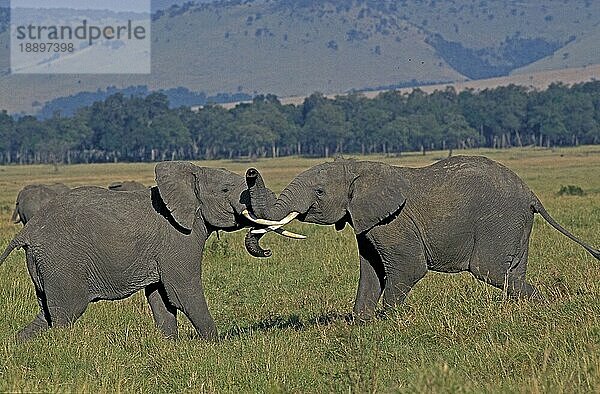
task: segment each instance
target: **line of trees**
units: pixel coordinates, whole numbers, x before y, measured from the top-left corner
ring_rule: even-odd
[[[452,88],[427,94],[417,88],[409,95],[390,90],[371,100],[355,94],[329,99],[318,93],[311,95],[300,106],[282,105],[274,95],[258,96],[251,102],[228,110],[218,106],[208,106],[195,112],[186,107],[171,109],[165,94],[153,93],[144,97],[116,94],[79,110],[72,116],[66,117],[56,113],[49,119],[41,120],[32,116],[16,118],[0,111],[0,163],[64,163],[167,160],[176,159],[205,159],[299,155],[324,157],[345,153],[370,153],[399,154],[406,151],[449,150],[476,147],[507,148],[513,146],[535,145],[548,147],[600,143],[600,80],[573,85],[554,84],[542,92],[513,85],[475,92],[469,89],[458,93]]]

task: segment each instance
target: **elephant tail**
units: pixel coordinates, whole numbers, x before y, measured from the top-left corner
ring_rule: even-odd
[[[564,228],[556,221],[551,217],[537,197],[534,196],[535,200],[532,206],[534,212],[538,213],[552,226],[557,230],[572,240],[580,245],[586,250],[593,256],[600,261],[600,251],[592,247],[579,239],[572,234]]]
[[[18,237],[15,237],[8,245],[0,257],[0,265],[3,263],[13,250],[19,247],[26,245],[26,242],[25,242]]]

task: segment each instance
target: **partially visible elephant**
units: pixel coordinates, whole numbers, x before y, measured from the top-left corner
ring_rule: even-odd
[[[54,200],[33,218],[14,238],[0,257],[1,264],[16,247],[22,247],[25,251],[28,269],[34,285],[41,312],[19,334],[19,338],[26,339],[50,327],[66,325],[75,321],[83,314],[89,303],[101,300],[116,300],[125,298],[144,288],[157,326],[166,337],[177,337],[177,309],[185,314],[202,337],[214,338],[217,332],[206,302],[201,277],[203,247],[208,236],[217,230],[233,231],[250,224],[241,214],[246,208],[247,191],[244,177],[223,169],[204,168],[185,162],[163,162],[155,166],[157,187],[124,193],[116,193],[100,187],[79,187]]]
[[[534,213],[538,213],[557,230],[582,246],[596,258],[600,260],[600,252],[574,237],[550,216],[538,198],[514,172],[496,162],[483,157],[456,156],[423,168],[402,168],[376,162],[343,160],[318,165],[298,175],[276,198],[265,186],[261,176],[256,169],[249,169],[246,174],[254,220],[262,225],[271,225],[270,230],[278,229],[295,217],[304,222],[326,225],[334,224],[339,231],[348,223],[353,227],[357,239],[360,263],[360,278],[353,312],[360,318],[371,318],[382,292],[384,307],[392,307],[402,302],[416,282],[422,278],[428,270],[452,273],[468,271],[477,278],[503,290],[513,297],[540,297],[538,291],[526,281],[529,236],[532,228]],[[247,238],[249,252],[259,257],[262,253],[257,241],[268,229],[254,230]]]
[[[55,184],[34,184],[25,186],[18,194],[16,201],[15,208],[11,218],[12,222],[16,224],[20,222],[24,225],[46,204],[56,196],[67,192],[71,190],[69,187],[61,183],[57,183]]]
[[[134,181],[123,181],[121,182],[115,182],[111,183],[108,187],[109,190],[118,191],[126,191],[143,190],[147,188],[144,184]]]

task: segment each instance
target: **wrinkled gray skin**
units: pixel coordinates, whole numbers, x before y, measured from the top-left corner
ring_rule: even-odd
[[[297,176],[282,192],[277,200],[266,188],[256,169],[246,171],[252,209],[258,217],[279,221],[293,210],[300,213],[299,220],[323,225],[334,224],[339,231],[348,223],[354,228],[358,245],[360,264],[360,278],[353,313],[362,319],[371,318],[382,292],[384,307],[392,307],[402,302],[416,282],[422,278],[428,270],[452,273],[467,271],[479,279],[504,290],[512,297],[539,298],[539,292],[525,280],[528,252],[528,242],[535,212],[539,213],[556,229],[581,245],[599,260],[600,253],[571,235],[549,216],[539,200],[517,175],[507,168],[491,160],[481,157],[456,156],[423,168],[401,168],[375,162],[343,160],[318,165]]]
[[[11,220],[15,224],[20,222],[24,225],[46,204],[56,196],[67,192],[71,190],[69,187],[61,183],[47,185],[39,184],[27,185],[19,192],[16,201],[15,208],[12,215]]]
[[[41,311],[36,318],[18,334],[20,338],[26,339],[47,328],[66,325],[73,322],[81,316],[90,302],[101,300],[116,300],[125,298],[144,288],[157,326],[166,337],[177,337],[177,309],[185,314],[202,337],[215,338],[216,329],[205,300],[201,278],[202,251],[207,237],[216,230],[234,231],[247,224],[240,214],[246,207],[242,200],[247,194],[244,177],[225,170],[199,167],[187,162],[163,162],[155,168],[157,187],[124,193],[117,193],[100,187],[79,187],[51,202],[47,208],[37,214],[11,242],[0,258],[1,264],[14,248],[21,247],[25,250],[28,269],[34,284]]]
[[[144,184],[134,181],[124,181],[122,182],[115,182],[111,183],[108,187],[109,190],[118,191],[126,191],[143,190],[147,188]]]

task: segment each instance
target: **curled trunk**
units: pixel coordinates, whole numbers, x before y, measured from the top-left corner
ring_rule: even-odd
[[[245,238],[244,244],[248,253],[254,257],[264,258],[269,257],[273,254],[270,249],[264,249],[260,246],[259,242],[264,234],[252,234],[249,230]]]
[[[277,220],[281,220],[285,215],[289,213],[288,208],[282,206],[282,197],[288,194],[287,188],[282,193],[279,200],[270,189],[266,188],[263,178],[255,168],[249,168],[246,173],[246,179],[250,200],[250,208],[255,215],[262,219]],[[270,257],[272,254],[271,250],[262,248],[259,243],[260,240],[264,234],[253,234],[249,231],[245,239],[245,246],[248,253],[255,257]]]

